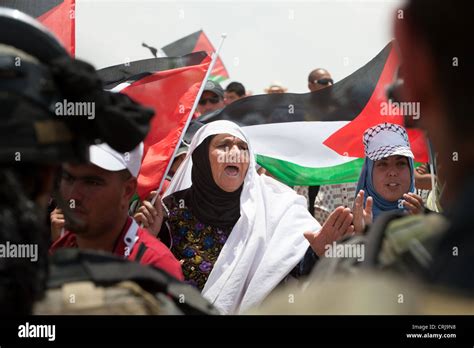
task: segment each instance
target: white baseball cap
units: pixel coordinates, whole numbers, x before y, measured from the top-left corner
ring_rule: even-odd
[[[122,154],[114,150],[108,145],[105,143],[97,145],[91,145],[89,148],[89,161],[93,164],[103,169],[110,171],[118,171],[127,169],[135,179],[138,175],[140,170],[143,153],[143,143],[140,143],[134,150]]]

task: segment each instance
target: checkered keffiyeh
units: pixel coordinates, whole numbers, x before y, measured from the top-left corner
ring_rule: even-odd
[[[414,156],[411,150],[408,136],[404,128],[399,125],[387,123],[383,123],[367,129],[364,133],[363,140],[365,151],[365,156],[374,161],[393,155],[402,155],[402,156],[414,158]]]

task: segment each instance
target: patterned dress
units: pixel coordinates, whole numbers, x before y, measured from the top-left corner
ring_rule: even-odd
[[[202,290],[225,242],[230,234],[232,228],[222,229],[203,224],[195,217],[187,206],[184,199],[185,191],[181,191],[167,197],[164,202],[168,210],[169,210],[167,224],[171,234],[172,243],[171,250],[178,260],[183,260],[182,268],[186,283],[190,284]]]
[[[168,217],[166,222],[171,238],[171,251],[178,260],[183,260],[182,269],[186,283],[191,285],[202,291],[202,290],[225,243],[233,228],[222,229],[201,223],[192,213],[186,204],[185,198],[187,190],[183,190],[175,193],[165,198],[164,203],[168,211]],[[314,266],[318,259],[310,247],[302,259],[282,282],[286,282],[290,276],[297,278],[308,275]]]

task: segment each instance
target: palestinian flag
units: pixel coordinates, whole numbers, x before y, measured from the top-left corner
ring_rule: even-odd
[[[404,125],[405,116],[401,115],[383,115],[389,104],[386,95],[386,87],[392,82],[399,63],[393,44],[389,43],[377,56],[364,66],[349,76],[331,86],[316,92],[304,94],[279,94],[259,95],[241,99],[231,104],[219,112],[197,119],[205,123],[219,119],[231,120],[243,126],[257,156],[257,162],[283,182],[289,185],[307,185],[311,186],[353,182],[357,181],[362,167],[364,155],[362,137],[364,131],[371,126],[385,122]],[[428,158],[424,135],[420,131],[415,129],[407,129],[416,161],[427,162]]]
[[[203,30],[200,30],[163,47],[161,50],[168,56],[181,56],[192,52],[205,51],[210,57],[215,50],[214,47]],[[229,75],[220,57],[219,57],[216,62],[210,76],[210,79],[217,82],[221,82],[229,78]]]
[[[201,64],[208,56],[205,52],[202,51],[193,53],[178,57],[170,57],[154,58],[136,61],[128,62],[100,69],[97,73],[104,83],[104,88],[108,90],[116,89],[120,84],[129,85],[142,77],[144,77],[160,71],[170,70],[180,68],[197,65]]]
[[[69,53],[73,56],[75,55],[75,0],[0,0],[0,6],[16,9],[29,15],[35,18],[54,33]]]
[[[184,57],[168,58],[155,58],[118,65],[100,70],[99,74],[103,79],[107,89],[126,94],[136,101],[154,109],[156,114],[151,121],[150,131],[145,140],[145,152],[138,180],[137,192],[141,198],[145,198],[151,191],[158,188],[177,145],[191,110],[211,61],[210,57],[203,52],[197,52]]]

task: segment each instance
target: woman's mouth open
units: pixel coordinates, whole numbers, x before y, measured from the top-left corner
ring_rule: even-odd
[[[234,177],[238,176],[240,169],[239,171],[239,167],[232,165],[230,165],[225,167],[224,171],[227,176]]]
[[[399,188],[400,184],[398,183],[392,183],[394,182],[386,184],[387,188],[390,190],[397,190]]]

